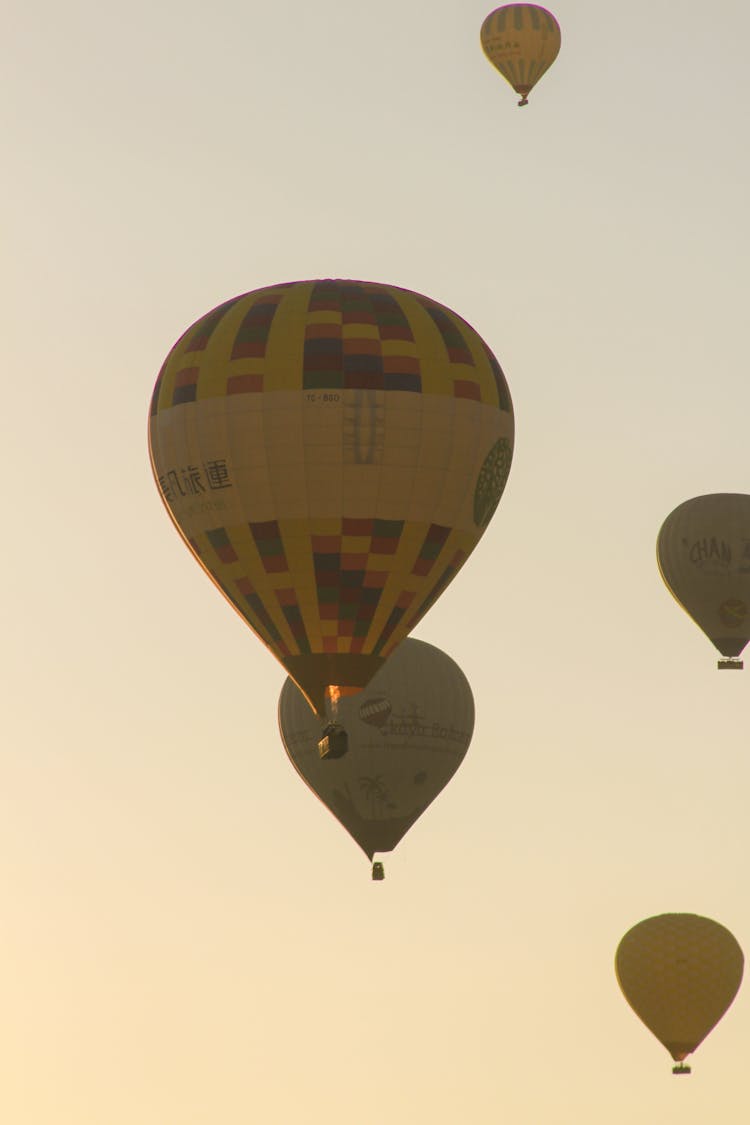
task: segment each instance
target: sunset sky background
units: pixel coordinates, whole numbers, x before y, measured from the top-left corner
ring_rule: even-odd
[[[747,1124],[750,996],[746,990],[696,1054],[691,1078],[673,1079],[669,1056],[626,1006],[612,972],[617,941],[639,919],[669,910],[702,913],[726,925],[750,953],[748,671],[719,675],[712,646],[663,588],[654,557],[660,523],[685,498],[713,491],[749,492],[747,343],[749,7],[660,0],[557,0],[563,50],[524,110],[478,46],[486,3],[412,0],[129,4],[15,0],[2,41],[4,397],[3,430],[4,589],[0,656],[4,701],[0,780],[0,1116],[11,1125],[455,1125]],[[164,355],[187,325],[227,297],[278,281],[327,276],[381,281],[419,290],[456,310],[483,335],[504,366],[516,413],[516,453],[505,497],[473,558],[415,632],[456,659],[473,687],[478,718],[472,747],[451,784],[386,861],[386,882],[372,884],[364,855],[294,774],[279,741],[275,707],[285,674],[192,561],[163,510],[148,464],[145,415]]]

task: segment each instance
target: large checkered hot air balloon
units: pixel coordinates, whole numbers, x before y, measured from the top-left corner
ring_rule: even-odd
[[[684,1064],[685,1058],[696,1049],[729,1008],[739,988],[743,976],[744,958],[740,946],[728,929],[711,919],[688,913],[658,915],[640,922],[627,932],[618,946],[615,963],[616,975],[624,996],[637,1015],[668,1051],[677,1065],[672,1069],[675,1074],[690,1074],[690,1067]]]
[[[481,537],[504,490],[513,452],[513,413],[508,389],[498,362],[478,334],[454,312],[424,296],[392,286],[357,281],[315,280],[269,286],[229,300],[196,322],[174,345],[159,374],[152,400],[149,442],[153,468],[163,499],[185,543],[222,592],[283,665],[320,715],[329,699],[363,687],[451,581]]]
[[[555,60],[560,50],[561,40],[560,27],[551,12],[541,6],[521,3],[505,5],[491,12],[482,23],[480,38],[485,55],[521,97],[520,106],[528,104],[528,94]]]

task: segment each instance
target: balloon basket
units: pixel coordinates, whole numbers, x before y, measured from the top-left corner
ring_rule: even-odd
[[[325,760],[341,758],[348,752],[348,735],[344,728],[336,723],[329,723],[323,728],[322,736],[317,745],[320,759]]]
[[[676,1075],[691,1074],[691,1066],[681,1063],[672,1068],[672,1073]]]
[[[385,876],[383,863],[379,861],[374,861],[372,868],[372,881],[383,881]]]
[[[742,660],[734,658],[728,658],[717,661],[717,666],[719,670],[743,670],[744,664]]]

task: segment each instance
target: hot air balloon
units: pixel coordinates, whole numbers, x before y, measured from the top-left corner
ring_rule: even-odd
[[[616,952],[615,969],[620,987],[626,999],[637,1015],[668,1051],[677,1064],[673,1069],[674,1074],[691,1073],[683,1060],[696,1049],[728,1009],[738,990],[742,979],[744,960],[742,950],[734,937],[725,927],[710,919],[693,914],[663,914],[638,923],[622,939]]]
[[[455,773],[468,748],[475,720],[472,692],[463,673],[450,657],[430,644],[410,638],[401,643],[359,696],[341,699],[341,721],[349,737],[349,754],[335,761],[321,761],[318,746],[323,726],[291,679],[286,680],[279,699],[279,725],[286,752],[300,776],[343,825],[371,861],[375,853],[391,851]],[[382,863],[373,866],[373,878],[382,877]]]
[[[422,295],[388,285],[354,281],[314,280],[274,285],[233,298],[196,322],[171,349],[157,380],[151,407],[149,442],[153,470],[165,504],[187,546],[224,595],[282,664],[320,714],[340,693],[363,688],[454,577],[484,532],[504,489],[513,453],[513,410],[507,386],[498,361],[477,333],[453,311]]]
[[[662,577],[669,590],[725,658],[717,663],[720,669],[742,669],[744,663],[738,658],[750,639],[750,494],[720,493],[696,497],[681,504],[667,517],[659,533],[657,543],[657,560]]]
[[[521,97],[520,106],[528,104],[528,94],[555,60],[560,50],[561,40],[560,28],[554,16],[545,8],[531,4],[511,4],[500,7],[489,14],[484,21],[480,33],[481,42],[485,55]]]

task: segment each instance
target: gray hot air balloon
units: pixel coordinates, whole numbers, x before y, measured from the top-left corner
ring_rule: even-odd
[[[453,776],[468,749],[474,726],[474,702],[468,681],[456,663],[438,648],[416,639],[403,640],[362,693],[339,700],[337,720],[348,736],[348,751],[339,757],[330,756],[322,760],[319,746],[325,725],[290,678],[285,681],[279,700],[279,724],[286,752],[301,777],[344,826],[371,861],[375,853],[391,851]],[[373,864],[373,879],[383,878],[382,863]]]
[[[718,662],[719,668],[743,668],[743,663],[738,658],[750,639],[750,494],[721,493],[701,496],[685,501],[668,516],[661,528],[657,542],[657,560],[663,580],[676,599],[710,639],[725,659]]]

